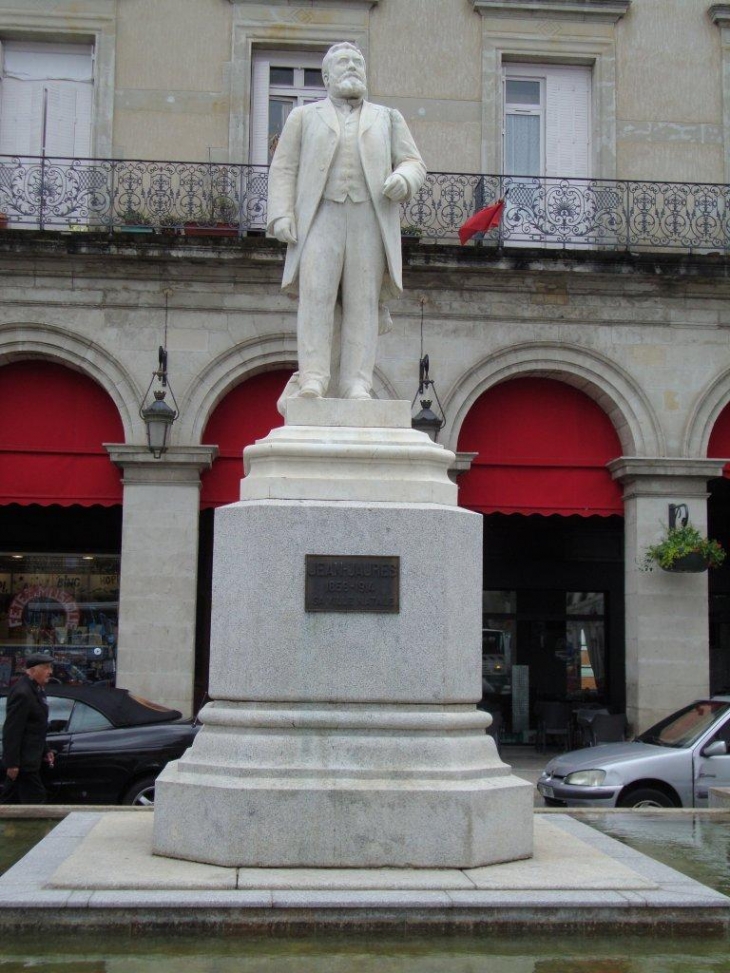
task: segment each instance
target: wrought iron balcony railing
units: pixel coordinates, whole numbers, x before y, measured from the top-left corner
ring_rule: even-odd
[[[458,230],[468,217],[493,200],[504,197],[506,203],[501,226],[482,241],[487,245],[644,250],[677,249],[702,252],[730,250],[730,186],[716,184],[519,177],[454,173],[431,173],[417,196],[402,206],[402,230],[426,241],[456,242]],[[262,231],[266,224],[267,167],[227,164],[0,156],[0,224],[15,228],[113,232],[176,232],[239,235]]]

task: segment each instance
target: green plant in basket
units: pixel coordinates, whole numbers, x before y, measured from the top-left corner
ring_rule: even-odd
[[[648,571],[657,566],[667,571],[700,571],[721,566],[726,557],[726,551],[717,540],[707,538],[695,527],[690,524],[669,528],[661,541],[647,548],[641,562],[642,569]]]

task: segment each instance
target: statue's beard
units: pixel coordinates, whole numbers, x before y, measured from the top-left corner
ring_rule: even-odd
[[[365,97],[367,89],[365,83],[359,78],[355,76],[351,76],[340,79],[337,83],[332,85],[331,94],[338,98],[349,99],[360,99]]]

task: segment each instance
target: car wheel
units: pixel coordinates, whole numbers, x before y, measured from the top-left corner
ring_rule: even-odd
[[[619,807],[632,808],[666,808],[675,807],[676,804],[671,797],[664,792],[656,788],[644,787],[632,791],[620,797],[617,803]]]
[[[150,806],[154,804],[154,798],[156,777],[148,777],[138,781],[128,789],[123,798],[123,804],[127,805],[142,806]]]

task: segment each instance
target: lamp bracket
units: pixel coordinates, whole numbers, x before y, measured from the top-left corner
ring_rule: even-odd
[[[668,516],[669,528],[673,529],[678,526],[682,527],[686,527],[689,522],[689,512],[688,505],[684,503],[678,504],[669,504],[668,509]]]

